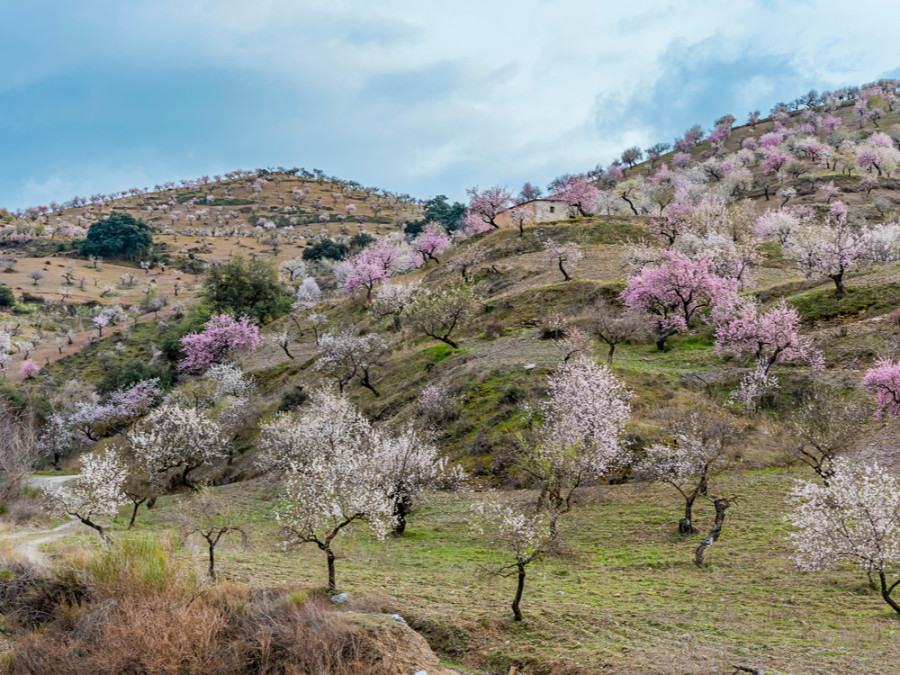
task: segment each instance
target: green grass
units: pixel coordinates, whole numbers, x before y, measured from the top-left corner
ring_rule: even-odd
[[[846,568],[814,574],[799,573],[790,560],[789,529],[782,518],[789,489],[796,478],[813,479],[805,469],[798,468],[740,472],[713,480],[710,494],[735,493],[741,496],[728,513],[721,539],[707,551],[707,565],[699,570],[693,563],[693,550],[711,525],[712,507],[703,501],[694,512],[701,534],[684,538],[675,534],[681,499],[669,487],[638,484],[586,489],[563,525],[568,549],[564,556],[530,567],[523,604],[526,622],[517,626],[508,616],[514,581],[482,573],[500,560],[470,525],[470,505],[480,494],[439,494],[418,506],[405,537],[378,542],[360,530],[339,542],[338,585],[354,599],[379,598],[421,630],[453,662],[498,673],[497,664],[529,666],[528,672],[548,672],[554,664],[578,672],[720,672],[731,663],[745,663],[774,672],[850,672],[889,673],[900,656],[900,620],[866,584],[862,572]],[[271,487],[244,488],[240,494],[255,539],[249,551],[225,542],[218,557],[221,572],[228,580],[260,586],[301,583],[311,589],[324,585],[325,560],[312,546],[287,554],[280,551],[273,512],[279,503]],[[165,530],[165,515],[177,500],[165,499],[151,512],[142,509],[138,527],[144,530]],[[516,499],[533,500],[532,493],[506,493]],[[203,550],[194,552],[199,570],[204,563]],[[115,548],[122,534],[114,531]]]
[[[789,302],[796,307],[804,321],[826,320],[839,317],[857,315],[864,312],[868,315],[873,315],[891,310],[900,306],[900,283],[896,282],[877,286],[853,287],[852,280],[847,284],[844,298],[836,299],[833,285],[790,298]]]

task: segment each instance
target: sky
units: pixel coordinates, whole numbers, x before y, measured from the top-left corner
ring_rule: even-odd
[[[609,162],[627,146],[669,142],[696,122],[709,129],[716,118],[731,113],[742,123],[753,108],[767,113],[777,101],[790,100],[813,88],[820,91],[900,75],[896,37],[900,8],[896,0],[733,0],[729,1],[603,0],[253,0],[0,0],[0,206],[15,209],[86,195],[259,167],[303,167],[422,198],[440,194],[464,201],[467,186],[506,185],[517,190],[526,180],[544,186],[561,173],[578,173]]]

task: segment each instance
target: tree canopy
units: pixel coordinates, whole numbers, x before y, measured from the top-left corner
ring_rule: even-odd
[[[90,256],[113,257],[123,256],[130,258],[135,258],[148,253],[154,244],[149,226],[142,220],[137,219],[127,213],[113,212],[109,217],[94,222],[90,227],[87,236],[81,246],[82,255]]]

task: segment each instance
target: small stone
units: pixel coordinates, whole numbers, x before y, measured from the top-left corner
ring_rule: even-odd
[[[330,597],[331,603],[338,604],[342,604],[346,602],[349,598],[348,592],[343,592]]]
[[[536,364],[532,363],[533,364],[526,364],[524,368],[527,372],[536,368]]]
[[[404,618],[400,616],[401,615],[394,613],[396,614],[391,614],[390,617],[391,618],[396,621],[403,622],[401,623],[406,623]]]
[[[421,670],[423,671],[418,671],[413,675],[428,675],[427,671]]]

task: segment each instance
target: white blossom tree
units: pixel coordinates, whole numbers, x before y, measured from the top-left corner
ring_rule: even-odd
[[[387,341],[375,332],[359,336],[350,331],[335,334],[329,333],[324,335],[319,339],[320,355],[315,367],[329,377],[334,379],[341,393],[349,382],[356,378],[360,385],[370,390],[377,398],[380,394],[372,383],[372,370],[381,364],[381,360],[387,350]]]
[[[555,543],[556,533],[555,520],[546,511],[537,511],[513,505],[503,504],[490,498],[473,506],[471,522],[473,529],[485,537],[491,548],[512,560],[503,562],[491,571],[501,576],[517,576],[516,592],[511,606],[515,621],[523,621],[523,616],[520,607],[527,571],[527,566],[542,559],[551,549]]]
[[[450,336],[456,329],[464,326],[475,314],[478,303],[478,297],[470,287],[462,285],[451,285],[433,292],[420,293],[414,301],[405,307],[401,317],[411,329],[443,342],[455,350],[459,346]]]
[[[540,488],[539,506],[557,516],[570,510],[572,497],[578,488],[603,477],[623,458],[622,432],[630,415],[629,392],[623,383],[605,366],[596,364],[587,357],[580,356],[559,365],[555,373],[550,376],[548,384],[550,399],[541,405],[543,419],[532,442],[523,442],[522,454],[518,462],[520,469],[533,478]]]
[[[644,450],[644,456],[636,465],[637,472],[652,480],[663,482],[674,487],[685,500],[684,517],[677,523],[680,534],[690,534],[698,532],[693,523],[692,509],[698,496],[707,495],[710,479],[726,470],[732,465],[734,458],[732,447],[739,436],[739,430],[734,421],[721,412],[713,410],[702,410],[670,418],[666,427],[672,442],[652,444]]]
[[[868,574],[871,583],[876,576],[883,600],[896,612],[900,614],[900,603],[890,595],[900,584],[900,479],[876,463],[857,465],[841,458],[833,463],[833,471],[827,486],[799,480],[793,489],[791,501],[793,508],[786,518],[798,530],[789,535],[794,547],[794,558],[799,567],[807,571],[817,571],[830,568],[843,561],[855,564]]]
[[[545,264],[549,267],[556,267],[563,275],[565,281],[570,281],[571,277],[569,273],[574,267],[583,257],[583,252],[580,246],[574,242],[569,242],[559,243],[552,241],[546,241],[544,244],[544,256]]]
[[[393,525],[393,504],[381,486],[379,468],[369,452],[353,452],[348,443],[335,445],[334,451],[314,457],[309,462],[293,464],[289,467],[283,482],[283,497],[286,504],[275,514],[286,547],[314,544],[325,554],[328,568],[328,588],[331,593],[336,590],[334,541],[342,533],[356,525],[366,525],[379,540],[385,538]]]
[[[119,507],[129,501],[123,490],[127,475],[126,470],[113,450],[108,449],[85,455],[81,461],[81,476],[71,484],[63,486],[54,492],[47,493],[52,508],[59,513],[75,517],[84,524],[97,531],[104,544],[108,544],[110,540],[106,530],[106,522],[117,515]]]
[[[409,515],[417,498],[426,490],[441,487],[452,488],[459,484],[464,474],[458,466],[450,467],[426,433],[410,425],[394,433],[378,430],[370,431],[370,441],[375,462],[379,468],[383,488],[393,506],[394,534],[399,537],[404,533]]]
[[[150,413],[141,423],[141,430],[130,435],[130,439],[133,450],[141,459],[142,464],[159,473],[165,473],[174,469],[181,470],[177,477],[187,487],[196,490],[197,486],[190,480],[189,473],[206,464],[211,464],[227,457],[227,442],[220,425],[198,409],[177,404],[160,406]]]

